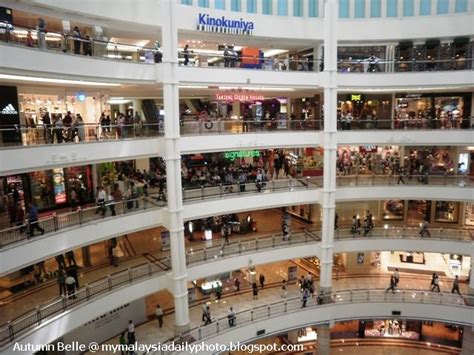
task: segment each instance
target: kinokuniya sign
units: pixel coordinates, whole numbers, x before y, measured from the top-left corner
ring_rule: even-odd
[[[232,34],[251,35],[254,29],[254,22],[250,21],[246,21],[242,18],[238,19],[230,19],[225,16],[213,17],[208,14],[204,13],[198,13],[198,24],[197,29],[200,31],[222,33]]]

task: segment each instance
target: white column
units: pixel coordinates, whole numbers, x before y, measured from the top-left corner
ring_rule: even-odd
[[[403,17],[403,2],[404,1],[401,0],[397,1],[397,17]]]
[[[326,0],[325,5],[324,32],[324,72],[321,74],[324,90],[324,175],[322,207],[323,212],[322,229],[321,264],[321,271],[320,284],[321,288],[329,296],[332,285],[332,275],[335,208],[336,172],[337,126],[337,35],[338,0]]]
[[[353,19],[355,16],[355,0],[349,0],[349,17],[347,18]]]
[[[365,17],[366,19],[371,18],[370,14],[371,8],[371,4],[370,0],[364,0]]]
[[[386,0],[382,0],[381,3],[381,18],[387,17],[387,2]]]
[[[413,11],[414,16],[420,16],[420,0],[414,0],[414,13]]]
[[[143,117],[142,104],[142,100],[138,99],[134,99],[132,103],[134,112],[135,115],[135,112],[138,112],[141,117]]]
[[[162,66],[163,70],[163,93],[165,112],[165,134],[166,152],[165,156],[169,222],[173,291],[175,311],[175,332],[179,333],[189,329],[189,317],[187,291],[187,279],[183,221],[182,189],[181,180],[181,160],[179,144],[180,135],[179,124],[179,85],[177,77],[178,55],[178,40],[177,36],[175,0],[163,0],[162,32],[164,53]]]
[[[303,17],[308,18],[309,16],[309,2],[306,0],[304,0],[303,3],[303,14],[302,12]]]
[[[327,325],[316,326],[317,338],[317,344],[316,355],[330,355],[331,351],[330,350],[330,327]]]

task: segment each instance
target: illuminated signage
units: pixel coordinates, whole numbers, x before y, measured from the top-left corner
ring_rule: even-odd
[[[253,150],[249,151],[240,151],[226,152],[224,155],[225,158],[229,160],[233,161],[237,158],[254,157],[260,157],[260,151],[256,150]]]
[[[361,96],[360,94],[358,95],[353,95],[355,94],[351,95],[351,101],[359,101],[361,100]]]
[[[216,95],[216,100],[221,101],[262,101],[265,99],[263,95],[259,94],[249,93],[219,93],[217,94]]]
[[[212,32],[224,33],[235,34],[244,34],[251,35],[255,27],[254,22],[250,21],[245,21],[241,18],[237,20],[233,19],[229,19],[224,16],[217,17],[213,17],[208,14],[204,13],[198,13],[198,24],[197,29],[201,31]]]
[[[67,198],[66,196],[65,183],[63,169],[61,168],[56,168],[54,169],[53,170],[53,178],[54,194],[55,202],[56,204],[60,204],[65,203]]]

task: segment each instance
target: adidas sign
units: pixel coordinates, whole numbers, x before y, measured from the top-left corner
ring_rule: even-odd
[[[6,107],[5,106],[1,112],[1,114],[6,115],[14,115],[18,114],[17,110],[15,110],[14,106],[12,104],[8,104]]]

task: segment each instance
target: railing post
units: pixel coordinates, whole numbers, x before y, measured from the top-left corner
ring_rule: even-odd
[[[67,309],[67,307],[66,296],[64,295],[61,296],[62,300],[63,311],[64,313]]]
[[[152,276],[152,266],[151,262],[148,262],[147,264],[148,272],[149,276]]]
[[[202,330],[200,326],[198,329],[198,340],[201,340],[202,338]]]
[[[221,133],[222,131],[222,122],[219,118],[218,120],[218,133]]]
[[[254,320],[254,313],[253,308],[250,312],[250,319],[252,323]]]
[[[148,209],[147,208],[147,204],[148,202],[146,198],[144,196],[143,201],[144,210]]]
[[[12,321],[9,321],[7,322],[8,326],[9,337],[11,342],[14,340],[14,333],[13,326],[11,322]]]
[[[40,324],[41,324],[42,319],[40,307],[38,305],[35,309],[36,311],[37,323]]]
[[[241,240],[239,238],[238,245],[239,254],[241,254],[242,250]]]
[[[353,293],[351,289],[350,291],[349,300],[351,304],[353,300]]]
[[[370,290],[367,290],[367,301],[370,301]]]
[[[219,189],[220,197],[222,197],[223,191],[223,186],[221,182],[219,185]]]
[[[127,208],[126,202],[124,199],[122,202],[123,208],[122,206],[123,214],[125,214],[127,210]]]
[[[203,132],[203,121],[200,121],[199,124],[199,134],[202,134]]]
[[[79,218],[79,224],[82,225],[83,223],[83,214],[81,206],[80,205],[77,209],[77,211]]]
[[[53,213],[53,220],[54,230],[57,231],[58,231],[58,223],[57,214],[55,213]],[[35,222],[39,224],[39,220],[38,222]]]
[[[270,317],[271,313],[271,308],[268,304],[267,306],[267,317]]]
[[[110,292],[112,289],[112,283],[111,276],[109,275],[107,275],[107,278],[108,288]]]
[[[86,299],[89,300],[90,300],[90,289],[88,284],[86,284],[85,287],[86,295]]]
[[[307,241],[309,232],[305,229],[304,232],[304,241],[306,244]]]
[[[203,250],[203,256],[205,262],[207,259],[207,250],[205,247]]]
[[[405,302],[405,290],[403,290],[402,293],[402,302]]]
[[[204,187],[205,186],[201,185],[201,199],[204,199]]]
[[[255,238],[255,242],[256,250],[259,250],[259,245],[258,238]]]
[[[424,303],[424,294],[425,294],[422,290],[421,294],[421,298],[420,299],[421,303]]]
[[[285,301],[284,304],[284,311],[286,314],[287,310],[287,301]]]
[[[440,301],[439,303],[442,304],[443,302],[443,293],[439,293],[439,297]]]
[[[275,236],[273,233],[272,238],[272,248],[275,248]]]
[[[133,280],[132,276],[132,272],[131,268],[128,268],[128,274],[129,282],[131,283]]]
[[[219,333],[220,331],[220,326],[219,321],[216,321],[216,333]]]

